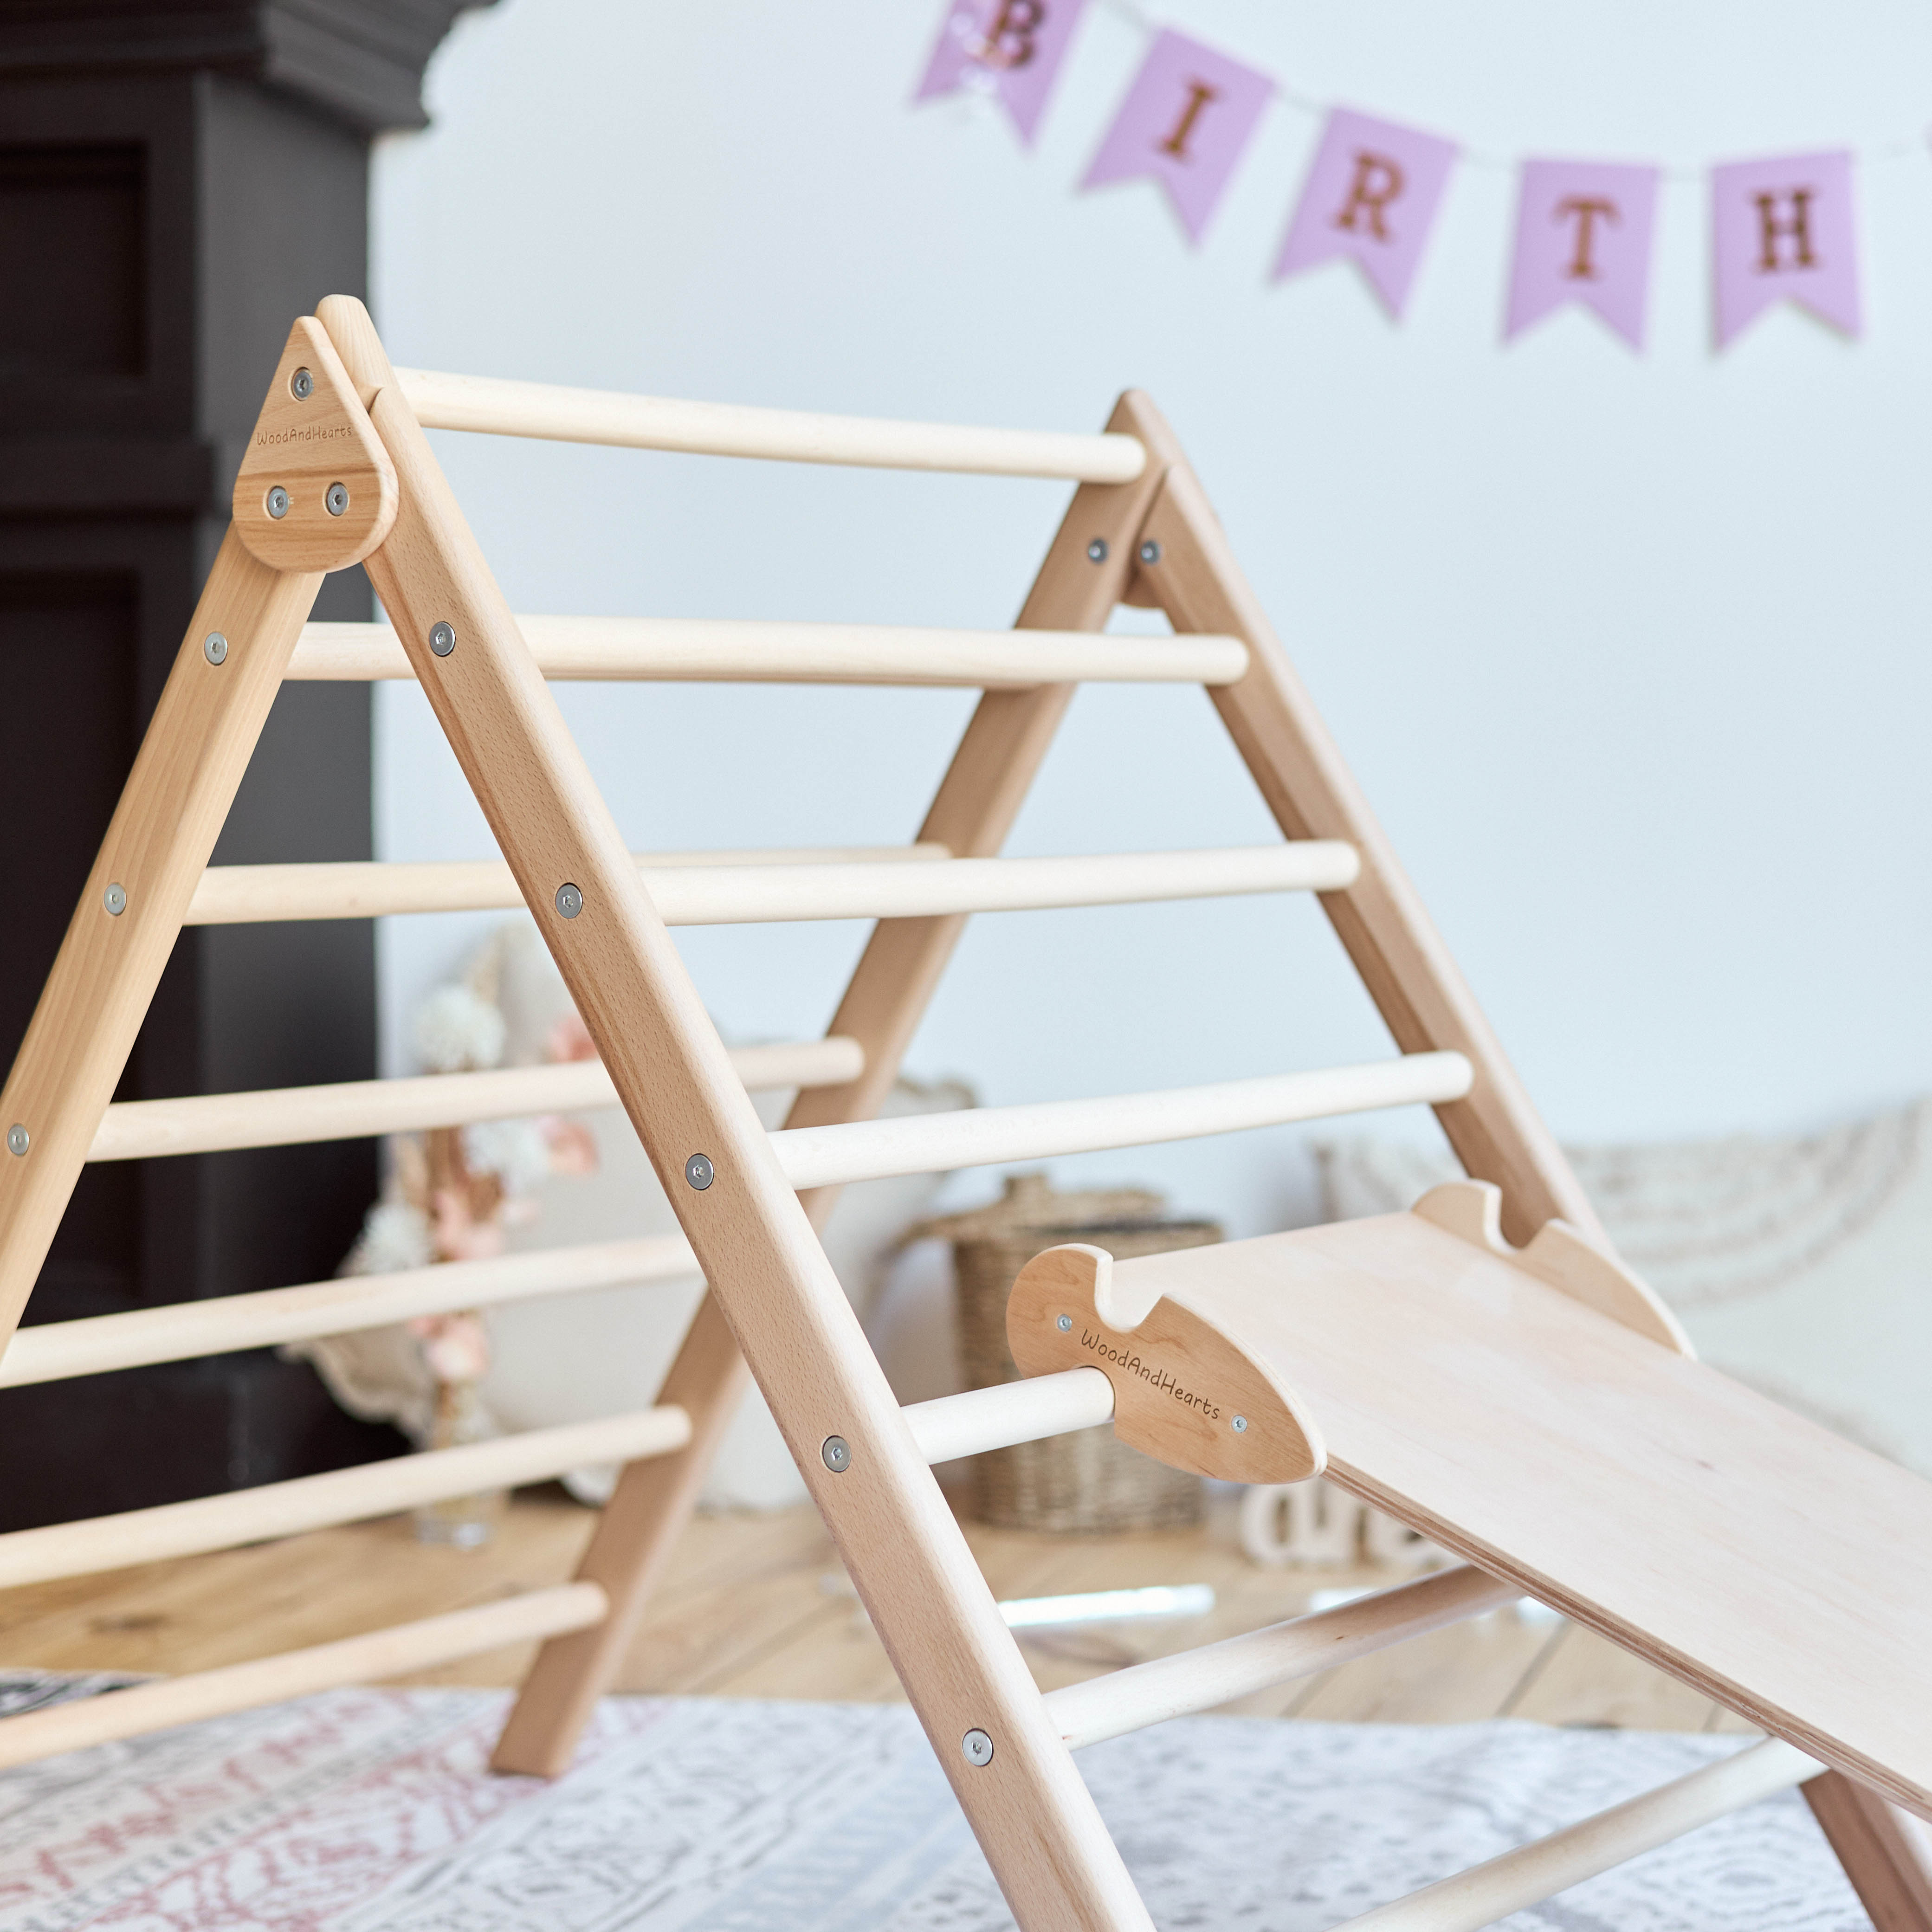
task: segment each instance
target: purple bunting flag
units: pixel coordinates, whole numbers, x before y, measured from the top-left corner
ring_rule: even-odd
[[[1164,186],[1191,241],[1198,244],[1274,88],[1268,77],[1172,30],[1160,32],[1082,184],[1087,188],[1117,181],[1151,177]]]
[[[1639,351],[1642,349],[1659,171],[1651,166],[1530,159],[1522,164],[1514,259],[1504,334],[1511,338],[1567,302],[1576,302],[1592,310]]]
[[[1712,170],[1717,346],[1720,350],[1769,305],[1787,298],[1856,338],[1862,333],[1850,152],[1836,151],[1727,164]]]
[[[1457,152],[1454,142],[1342,108],[1332,111],[1273,272],[1276,280],[1340,256],[1354,260],[1394,318],[1400,320]]]
[[[1030,145],[1086,0],[948,0],[945,18],[915,101],[969,88],[992,94],[1003,104],[1024,141]]]

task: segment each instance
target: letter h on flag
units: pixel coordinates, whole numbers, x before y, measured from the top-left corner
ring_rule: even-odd
[[[1768,306],[1789,298],[1855,338],[1862,332],[1850,153],[1841,151],[1727,164],[1712,170],[1717,346],[1720,350]]]

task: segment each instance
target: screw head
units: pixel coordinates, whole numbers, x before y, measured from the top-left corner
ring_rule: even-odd
[[[1070,1333],[1072,1325],[1072,1321],[1070,1315],[1061,1314],[1057,1318],[1057,1326],[1060,1333]]]
[[[265,500],[267,512],[272,518],[279,520],[285,516],[290,507],[290,498],[286,490],[280,486],[274,486],[268,491]]]
[[[580,889],[574,884],[566,883],[559,888],[554,898],[556,910],[565,920],[574,920],[582,910],[584,902]]]
[[[1145,540],[1138,545],[1137,554],[1138,560],[1142,565],[1151,566],[1160,562],[1162,554],[1160,544],[1154,540]]]
[[[992,1762],[994,1754],[993,1742],[984,1730],[975,1728],[967,1731],[962,1740],[962,1750],[968,1762],[977,1768],[983,1768]]]
[[[433,626],[429,634],[429,643],[433,652],[439,657],[447,657],[453,652],[456,645],[456,634],[452,626],[446,622],[440,622]]]
[[[1086,548],[1086,554],[1090,562],[1097,565],[1106,561],[1109,554],[1109,547],[1105,538],[1096,538],[1090,542]]]
[[[715,1168],[709,1157],[701,1153],[692,1155],[685,1164],[684,1174],[688,1184],[695,1190],[702,1191],[710,1187],[715,1178]]]
[[[349,505],[349,493],[345,484],[339,482],[332,484],[326,494],[325,501],[328,514],[338,518],[344,514]]]
[[[109,884],[103,895],[103,904],[109,915],[117,917],[124,911],[128,902],[128,895],[123,885],[118,882]]]
[[[1249,1426],[1248,1419],[1244,1415],[1236,1414],[1232,1420],[1232,1427],[1236,1433],[1245,1433]]]
[[[7,1131],[6,1141],[9,1152],[15,1156],[24,1156],[28,1149],[30,1141],[29,1132],[23,1124],[15,1122]]]
[[[216,631],[209,632],[204,640],[203,650],[206,659],[211,665],[219,666],[224,662],[229,650],[229,641],[223,633]]]
[[[821,1458],[828,1469],[836,1474],[845,1472],[851,1466],[852,1454],[848,1443],[841,1436],[835,1435],[826,1437],[821,1447]]]
[[[302,366],[292,373],[290,386],[291,392],[297,400],[307,400],[314,392],[314,380],[311,370]]]

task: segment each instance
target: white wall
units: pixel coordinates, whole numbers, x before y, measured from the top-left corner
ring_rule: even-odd
[[[1272,288],[1264,279],[1317,123],[1278,103],[1198,254],[1150,187],[1074,190],[1142,51],[1138,29],[1096,4],[1031,154],[985,108],[907,104],[938,19],[935,0],[856,0],[840,9],[507,0],[462,20],[430,72],[431,129],[383,144],[376,175],[376,314],[398,362],[678,395],[1079,429],[1098,425],[1120,387],[1150,388],[1180,430],[1261,593],[1514,1055],[1559,1133],[1589,1138],[1801,1126],[1932,1087],[1932,1033],[1920,1021],[1932,914],[1926,425],[1932,294],[1932,160],[1919,143],[1860,172],[1868,334],[1855,344],[1785,309],[1712,357],[1700,164],[1711,159],[1912,136],[1932,97],[1932,15],[1904,4],[1540,4],[1172,0],[1168,18],[1312,94],[1444,131],[1484,152],[1658,158],[1690,171],[1664,190],[1648,355],[1635,358],[1586,315],[1565,313],[1506,350],[1498,339],[1514,184],[1496,166],[1459,171],[1406,323],[1391,327],[1346,266]],[[1010,622],[1066,494],[1052,485],[838,472],[441,436],[438,447],[513,604],[523,610],[829,617],[992,625]],[[993,1102],[1240,1075],[1379,1052],[1381,1031],[1309,905],[1258,902],[987,919],[975,928],[910,1057],[915,1070],[963,1073]],[[908,836],[966,712],[961,694],[580,686],[562,701],[636,846],[875,842]],[[1231,842],[1268,836],[1265,818],[1198,693],[1086,692],[1012,842],[1019,852]],[[822,1026],[863,932],[842,926],[687,933],[680,942],[719,1020],[739,1035],[799,1034]],[[416,693],[386,688],[379,704],[379,840],[387,857],[482,856],[491,842]],[[1306,1177],[1286,1132],[1088,1161],[1087,1174],[1156,1179],[1245,1232],[1301,1205]],[[489,920],[394,921],[381,938],[386,1064],[404,1070],[407,1010]]]

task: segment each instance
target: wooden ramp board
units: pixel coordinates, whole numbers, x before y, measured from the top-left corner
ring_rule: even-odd
[[[1805,1750],[1932,1819],[1932,1484],[1589,1309],[1511,1264],[1409,1213],[1126,1262],[1114,1268],[1110,1304],[1144,1306],[1154,1291],[1199,1316],[1292,1389],[1326,1442],[1330,1477],[1442,1544],[1651,1660]]]

